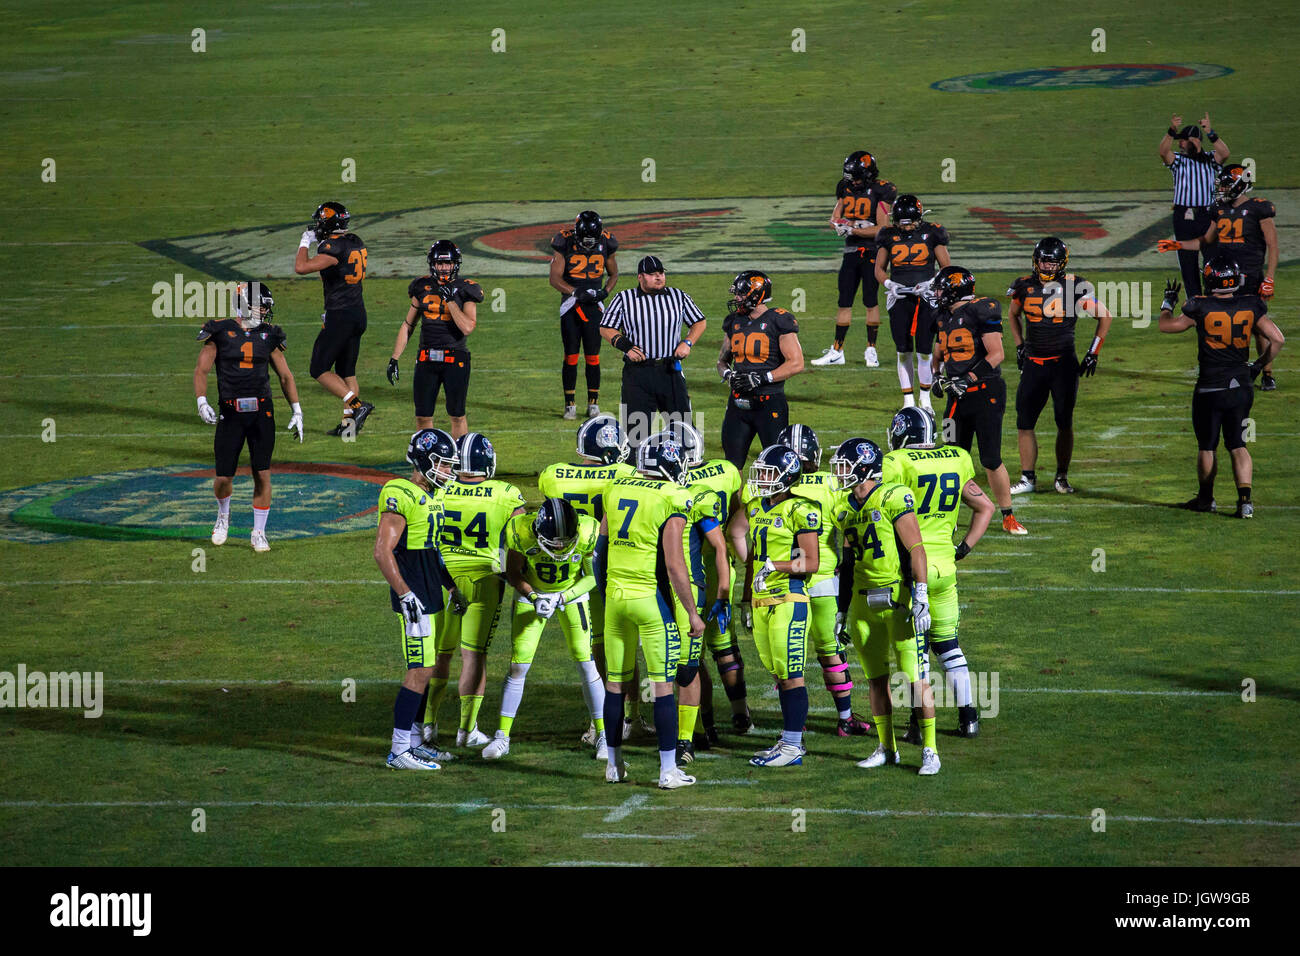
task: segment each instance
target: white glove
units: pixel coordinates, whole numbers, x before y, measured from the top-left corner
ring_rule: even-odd
[[[834,224],[835,233],[840,237],[848,237],[851,233],[851,225],[847,222],[838,222]]]
[[[867,228],[873,225],[870,221],[864,220],[858,220],[851,223],[852,228],[861,229]]]
[[[754,575],[752,584],[754,590],[764,590],[767,577],[776,570],[774,563],[769,557],[763,565]]]
[[[303,441],[304,435],[302,410],[299,403],[295,402],[292,405],[293,414],[287,426],[287,430],[296,432],[299,442]]]
[[[310,229],[303,232],[300,238],[300,248],[308,248],[316,239],[315,233]]]
[[[199,396],[197,399],[197,407],[199,416],[204,423],[211,425],[215,425],[218,420],[218,415],[216,411],[208,402],[205,396]]]
[[[549,619],[555,612],[557,604],[560,598],[559,594],[534,592],[534,606],[538,617],[544,619]]]
[[[406,631],[407,637],[428,637],[431,633],[431,624],[423,604],[413,592],[408,591],[398,597],[398,601]]]
[[[928,585],[923,583],[913,584],[911,591],[912,601],[911,611],[916,633],[923,634],[928,632],[931,626],[931,618],[928,600]]]
[[[835,620],[834,635],[838,646],[843,647],[849,645],[850,640],[847,623],[847,616],[845,612],[837,611]]]

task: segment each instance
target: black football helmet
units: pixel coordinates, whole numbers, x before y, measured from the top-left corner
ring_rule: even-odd
[[[921,202],[918,197],[912,194],[903,194],[896,199],[891,209],[891,219],[893,224],[901,228],[913,228],[921,223],[923,218],[924,210]]]
[[[440,283],[452,282],[457,278],[462,261],[462,256],[457,246],[451,240],[441,239],[434,242],[430,247],[427,255],[427,259],[431,276]],[[444,275],[438,268],[440,264],[444,266],[449,266],[450,271]]]
[[[542,551],[550,557],[557,560],[567,560],[577,543],[579,516],[570,502],[562,498],[549,497],[543,501],[532,523],[532,530]]]
[[[878,176],[878,169],[875,159],[868,151],[861,150],[851,153],[845,160],[843,166],[843,179],[852,183],[856,188],[876,181]]]
[[[1205,264],[1202,271],[1202,284],[1207,294],[1219,292],[1241,292],[1244,279],[1242,271],[1238,263],[1229,253],[1219,252],[1212,256]]]
[[[252,329],[264,322],[269,322],[273,315],[274,300],[267,284],[257,281],[239,282],[236,288],[234,298],[234,314],[244,329]]]
[[[584,210],[578,214],[574,221],[574,234],[577,245],[582,249],[589,250],[595,247],[601,236],[603,228],[603,222],[598,213],[593,210]]]
[[[891,450],[916,447],[927,448],[940,444],[932,411],[915,406],[908,406],[899,410],[892,420],[887,433],[887,442]]]
[[[637,470],[643,473],[656,476],[672,482],[684,485],[688,482],[688,468],[682,446],[666,432],[659,432],[646,439],[637,449]]]
[[[576,450],[578,455],[589,461],[601,462],[606,465],[625,462],[629,459],[631,452],[622,429],[617,419],[611,415],[606,414],[589,419],[578,428]]]
[[[880,479],[883,473],[883,453],[877,444],[865,438],[851,438],[840,444],[831,460],[832,473],[839,483],[840,489],[848,489],[871,479]]]
[[[494,476],[497,463],[496,452],[488,438],[480,433],[471,432],[461,437],[458,443],[458,451],[460,464],[457,470],[459,475],[489,479]]]
[[[819,438],[810,426],[795,424],[782,429],[777,438],[777,444],[792,447],[797,453],[805,471],[815,471],[820,465],[822,454]]]
[[[332,234],[347,232],[350,221],[350,214],[343,204],[331,201],[323,203],[318,206],[312,218],[312,229],[318,239],[323,239]]]
[[[1249,192],[1253,189],[1253,178],[1248,168],[1240,164],[1233,164],[1223,167],[1216,180],[1216,196],[1219,201],[1230,202]]]
[[[798,482],[802,475],[802,467],[798,453],[790,445],[776,444],[763,449],[750,467],[748,481],[750,487],[756,495],[766,498],[788,491]]]
[[[1033,249],[1032,262],[1034,273],[1043,282],[1058,281],[1062,278],[1069,260],[1069,250],[1065,242],[1054,236],[1048,236],[1038,241]]]
[[[693,468],[701,464],[704,459],[704,444],[703,439],[698,430],[687,421],[680,419],[673,419],[663,431],[682,446],[684,456],[688,468]]]
[[[459,462],[459,456],[456,443],[449,433],[441,429],[434,428],[417,430],[409,440],[406,458],[426,479],[435,488],[443,487],[451,481]],[[445,472],[439,469],[445,465]]]
[[[931,284],[931,289],[936,306],[941,309],[949,308],[958,301],[974,294],[975,278],[971,272],[963,267],[950,265],[940,271]]]
[[[731,300],[728,309],[735,314],[746,315],[759,304],[769,302],[772,296],[771,281],[765,273],[755,270],[746,270],[737,275],[730,286]]]

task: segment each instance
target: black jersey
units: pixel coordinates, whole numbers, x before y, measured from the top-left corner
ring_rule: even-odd
[[[1261,221],[1275,217],[1276,211],[1273,202],[1260,198],[1248,198],[1237,207],[1227,203],[1216,203],[1210,207],[1212,226],[1216,234],[1218,248],[1232,255],[1246,276],[1262,277],[1267,249]]]
[[[945,228],[940,225],[923,220],[913,229],[909,231],[891,225],[878,232],[876,239],[878,248],[886,251],[886,269],[892,280],[906,286],[914,286],[932,278],[937,272],[938,268],[935,251],[940,246],[948,246],[949,238]]]
[[[408,287],[408,295],[413,301],[421,320],[420,349],[447,349],[464,347],[466,335],[453,320],[446,303],[451,300],[463,307],[466,302],[482,302],[484,298],[483,290],[475,281],[461,277],[441,285],[431,276],[427,275],[413,280]]]
[[[1043,281],[1036,275],[1023,276],[1015,280],[1007,293],[1012,300],[1020,303],[1025,319],[1025,340],[1028,355],[1037,358],[1057,357],[1074,351],[1076,321],[1085,303],[1095,304],[1095,289],[1083,276],[1066,273],[1060,280]]]
[[[951,312],[945,309],[937,310],[939,349],[943,357],[943,370],[949,378],[963,377],[980,361],[987,358],[988,352],[981,337],[991,332],[1001,335],[1002,327],[1001,305],[997,300],[989,297],[977,297],[955,304]],[[985,379],[1000,377],[1000,368],[994,367],[991,372],[980,377]]]
[[[591,249],[581,248],[577,243],[574,229],[570,227],[556,234],[551,241],[551,248],[564,257],[565,265],[562,278],[576,289],[594,289],[602,286],[607,269],[607,259],[618,250],[618,239],[605,230]]]
[[[277,349],[283,350],[286,339],[283,329],[276,325],[264,323],[246,331],[236,319],[209,320],[203,325],[197,337],[200,342],[213,341],[217,350],[216,366],[219,400],[224,401],[240,398],[271,398],[268,367],[272,353]]]
[[[887,218],[880,206],[887,204],[891,205],[897,197],[897,188],[890,181],[880,181],[869,184],[860,189],[853,189],[850,182],[840,179],[836,189],[836,200],[842,201],[841,217],[851,221],[865,221],[873,225],[882,225]],[[848,235],[844,239],[846,249],[856,250],[863,248],[873,255],[877,247],[877,239]]]
[[[1266,303],[1258,295],[1237,295],[1229,297],[1200,296],[1187,300],[1181,312],[1194,320],[1198,339],[1199,373],[1196,388],[1227,388],[1251,385],[1248,368],[1251,342],[1257,320],[1267,314]]]
[[[769,308],[756,318],[730,313],[724,321],[723,330],[730,346],[732,360],[731,367],[734,372],[770,372],[784,363],[779,342],[781,335],[798,332],[797,321],[792,313],[780,308]],[[783,391],[783,382],[762,384],[754,393],[762,395]]]
[[[321,271],[324,293],[324,307],[327,311],[364,308],[362,284],[366,274],[367,251],[361,239],[353,233],[328,236],[318,244],[317,254],[333,255],[339,262]]]

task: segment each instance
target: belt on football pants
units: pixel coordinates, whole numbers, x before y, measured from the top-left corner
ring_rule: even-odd
[[[421,349],[418,354],[418,361],[423,362],[434,362],[453,363],[458,359],[456,358],[458,350],[428,349]]]
[[[1062,357],[1058,355],[1049,357],[1041,358],[1030,356],[1025,356],[1027,360],[1039,365],[1043,365],[1049,362],[1058,360]]]
[[[803,594],[787,593],[783,595],[760,598],[754,598],[752,603],[754,607],[762,607],[773,606],[788,603],[808,603],[808,596]]]

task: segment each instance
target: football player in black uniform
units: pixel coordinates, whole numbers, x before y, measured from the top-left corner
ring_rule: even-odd
[[[310,373],[324,388],[344,401],[343,419],[330,433],[337,436],[359,429],[374,408],[373,404],[360,400],[356,370],[360,340],[366,329],[366,315],[362,292],[367,263],[367,250],[360,237],[348,230],[350,215],[342,203],[326,202],[319,206],[313,216],[311,227],[302,234],[294,265],[295,274],[303,275],[320,271],[324,290],[323,326],[313,346]],[[309,256],[309,246],[317,242],[317,253]]]
[[[553,252],[549,277],[550,284],[562,295],[560,310],[564,363],[562,367],[562,381],[565,408],[563,418],[571,420],[576,419],[576,387],[579,347],[586,356],[587,418],[593,418],[600,414],[598,399],[600,383],[600,319],[603,309],[600,304],[617,285],[618,275],[615,253],[618,247],[618,240],[603,228],[601,217],[592,209],[577,214],[573,227],[558,232],[551,241]]]
[[[1010,490],[1013,495],[1035,491],[1038,446],[1034,428],[1050,394],[1057,428],[1055,490],[1060,493],[1074,493],[1067,476],[1073,449],[1073,415],[1080,377],[1093,375],[1097,369],[1099,352],[1111,325],[1111,314],[1095,298],[1093,286],[1082,276],[1065,272],[1070,255],[1066,243],[1051,235],[1038,241],[1032,254],[1032,274],[1017,278],[1006,293],[1012,298],[1008,317],[1016,347],[1016,363],[1021,375],[1016,395],[1016,410],[1021,478]],[[1075,324],[1080,313],[1097,318],[1096,332],[1081,364],[1075,354]]]
[[[721,430],[721,442],[725,458],[743,472],[750,447],[756,433],[763,449],[775,444],[779,433],[788,425],[788,406],[784,391],[784,381],[805,369],[795,316],[783,309],[767,307],[772,294],[770,279],[761,271],[747,270],[737,275],[730,288],[729,312],[723,324],[724,336],[716,368],[731,390]]]
[[[1253,402],[1253,381],[1283,347],[1284,339],[1261,296],[1246,292],[1243,273],[1229,254],[1220,251],[1209,260],[1202,271],[1202,285],[1208,294],[1189,299],[1178,316],[1174,316],[1181,284],[1171,280],[1167,285],[1158,324],[1161,332],[1178,333],[1195,327],[1197,333],[1199,373],[1192,399],[1192,420],[1199,448],[1197,466],[1199,488],[1197,496],[1182,506],[1197,512],[1216,512],[1213,488],[1217,467],[1216,454],[1220,433],[1229,452],[1238,493],[1236,518],[1252,518],[1252,459],[1245,445],[1243,429]],[[1252,334],[1260,353],[1255,363],[1248,363]]]
[[[471,367],[470,352],[466,346],[466,336],[476,328],[476,307],[485,297],[478,283],[458,275],[463,256],[451,240],[439,239],[432,244],[427,255],[429,274],[413,280],[407,287],[411,305],[399,330],[387,370],[388,381],[395,386],[400,376],[399,360],[407,345],[418,317],[421,324],[418,361],[413,377],[413,388],[417,429],[432,428],[439,390],[444,391],[451,436],[458,440],[467,433],[466,403]]]
[[[853,300],[860,282],[866,314],[868,344],[864,354],[865,365],[872,368],[879,367],[876,345],[880,321],[878,303],[879,284],[875,274],[876,234],[889,220],[891,206],[897,195],[897,188],[890,182],[879,180],[876,160],[869,152],[860,150],[849,155],[843,165],[843,176],[836,189],[836,201],[830,223],[845,243],[838,281],[839,292],[834,345],[810,363],[817,366],[844,365],[843,346],[851,321]]]
[[[268,365],[274,368],[286,399],[291,403],[293,414],[287,428],[303,441],[303,419],[294,378],[283,355],[285,331],[268,321],[273,315],[274,299],[265,283],[242,281],[235,290],[234,317],[205,322],[197,337],[202,344],[194,374],[194,388],[199,416],[206,424],[216,424],[214,443],[215,462],[214,493],[218,503],[218,515],[211,537],[213,545],[224,545],[229,532],[229,513],[233,479],[244,444],[248,444],[253,485],[253,524],[250,541],[255,551],[269,551],[265,530],[271,499],[271,457],[276,437]],[[208,375],[216,365],[220,413],[206,399]]]
[[[1001,456],[1002,425],[1007,388],[999,367],[1003,359],[1001,305],[996,299],[974,295],[975,279],[970,271],[958,266],[947,266],[939,272],[932,285],[936,304],[938,347],[934,356],[934,371],[938,374],[933,387],[935,396],[945,400],[944,419],[952,419],[953,442],[970,452],[973,438],[978,438],[980,463],[985,467],[992,495],[1002,511],[1004,531],[1017,536],[1029,533],[1013,515],[1009,477]],[[950,429],[945,421],[944,436],[947,442]]]
[[[1159,251],[1194,250],[1215,243],[1236,262],[1243,274],[1242,292],[1270,299],[1274,293],[1274,280],[1279,254],[1275,221],[1276,209],[1273,203],[1258,197],[1249,199],[1247,195],[1253,188],[1253,179],[1248,169],[1238,163],[1223,168],[1216,181],[1216,201],[1210,208],[1211,225],[1203,237],[1186,240],[1161,240],[1158,244]],[[1270,363],[1263,370],[1260,389],[1268,392],[1277,388]]]
[[[934,310],[928,298],[929,284],[938,269],[949,265],[948,235],[943,226],[924,220],[921,201],[911,194],[898,197],[891,210],[893,225],[880,230],[876,235],[877,250],[874,269],[877,281],[886,288],[886,303],[897,353],[897,369],[905,407],[919,403],[924,408],[931,408],[929,392],[932,384],[931,351],[934,340]],[[917,359],[915,390],[912,364],[914,351]]]

